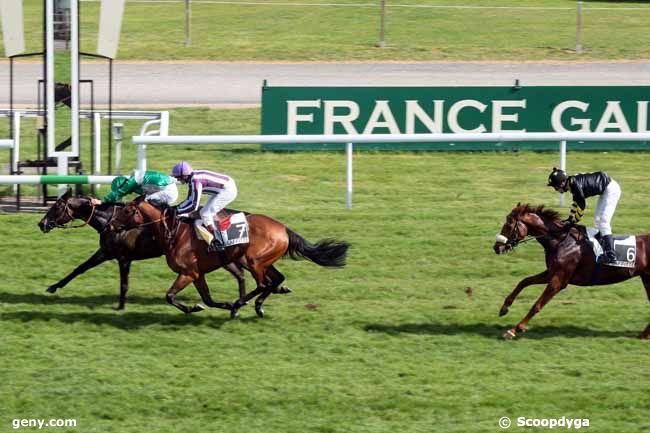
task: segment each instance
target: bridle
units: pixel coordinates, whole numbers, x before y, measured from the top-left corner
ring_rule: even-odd
[[[91,202],[91,211],[89,216],[82,224],[78,225],[68,225],[66,224],[71,223],[74,219],[78,219],[75,216],[74,211],[69,205],[69,204],[66,200],[64,210],[66,215],[71,219],[66,223],[60,224],[55,221],[55,227],[64,229],[79,228],[87,226],[94,216],[96,207],[95,204]]]
[[[532,240],[536,240],[544,237],[545,235],[534,236],[528,235],[524,238],[520,240],[519,237],[519,230],[520,224],[524,224],[518,219],[520,218],[515,218],[515,222],[512,226],[511,232],[507,238],[502,235],[497,235],[497,241],[504,243],[509,250],[513,250],[517,245],[522,244],[528,242]],[[505,241],[501,240],[505,238]]]
[[[167,222],[168,212],[169,208],[165,208],[162,212],[160,218],[139,224],[133,226],[128,229],[135,229],[143,227],[157,223],[162,222],[163,227],[163,231],[164,237],[168,245],[172,245],[177,233],[180,226],[180,222],[178,218],[174,218],[174,213],[171,213],[172,217],[171,227]],[[132,218],[137,214],[143,215],[138,205],[133,205],[134,209],[133,213]],[[123,230],[127,224],[123,224],[123,227],[117,230]]]

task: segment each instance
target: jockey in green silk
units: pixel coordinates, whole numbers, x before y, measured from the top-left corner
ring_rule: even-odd
[[[121,201],[124,196],[132,193],[140,195],[145,195],[145,200],[157,206],[166,205],[171,205],[178,199],[178,190],[176,184],[176,180],[172,177],[160,172],[154,171],[149,171],[141,172],[136,170],[131,177],[119,176],[114,179],[111,185],[111,192],[103,198],[103,202],[110,203]]]

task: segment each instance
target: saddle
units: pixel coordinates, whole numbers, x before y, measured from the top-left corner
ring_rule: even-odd
[[[609,266],[631,268],[635,268],[636,248],[636,239],[634,235],[614,235],[614,252],[616,256],[616,261],[607,265]],[[598,230],[590,227],[586,229],[587,239],[593,250],[597,263],[599,258],[603,253],[604,249],[600,242],[601,238]]]
[[[244,244],[249,242],[249,230],[246,215],[242,212],[238,212],[227,209],[219,212],[214,219],[214,226],[220,230],[223,241],[224,247],[227,247],[240,244]],[[195,232],[198,238],[204,241],[210,246],[215,236],[206,228],[199,216],[197,220],[198,212],[194,212],[189,216],[193,221]]]

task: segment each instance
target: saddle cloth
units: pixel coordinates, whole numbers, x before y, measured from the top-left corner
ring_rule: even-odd
[[[634,235],[614,235],[614,250],[616,257],[616,261],[607,265],[610,266],[632,268],[635,266],[636,250],[636,240]],[[587,228],[587,233],[588,239],[593,249],[596,260],[603,254],[603,249],[596,235],[599,231],[594,228]]]
[[[249,229],[247,220],[245,214],[243,212],[232,214],[219,219],[218,224],[220,232],[221,232],[225,247],[247,243],[249,242]],[[212,242],[214,236],[202,223],[200,219],[194,221],[194,227],[198,238],[203,240],[209,244]]]

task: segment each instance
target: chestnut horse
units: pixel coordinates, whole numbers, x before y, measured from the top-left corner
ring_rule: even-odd
[[[588,240],[583,226],[567,226],[556,211],[539,206],[533,207],[527,204],[518,204],[508,215],[493,247],[497,255],[512,250],[528,236],[538,241],[545,250],[546,270],[535,275],[524,278],[506,298],[500,310],[499,316],[504,316],[518,295],[525,287],[535,284],[546,284],[546,288],[525,317],[518,324],[503,335],[504,339],[512,339],[519,333],[527,330],[528,322],[559,292],[569,284],[580,286],[607,285],[617,283],[640,275],[650,301],[650,234],[636,236],[636,259],[634,268],[615,267],[598,264],[591,246]],[[650,323],[639,337],[646,340],[650,337]]]
[[[185,313],[201,312],[204,308],[200,303],[191,308],[176,300],[176,295],[191,283],[195,285],[204,303],[210,307],[229,309],[232,317],[236,317],[238,309],[255,296],[255,310],[259,317],[264,317],[263,302],[272,293],[281,293],[280,285],[284,280],[284,276],[272,265],[283,256],[289,255],[293,259],[305,258],[319,265],[327,267],[344,267],[349,244],[326,238],[313,245],[281,223],[267,216],[259,214],[248,214],[247,219],[249,226],[249,243],[230,246],[222,253],[207,253],[207,243],[197,238],[193,225],[179,221],[173,212],[163,211],[144,201],[138,200],[130,203],[118,211],[111,224],[112,231],[149,225],[166,257],[168,266],[178,275],[166,296],[167,301]],[[257,288],[233,303],[217,302],[212,299],[204,275],[229,263],[240,261],[251,272],[257,284]]]
[[[45,291],[52,293],[63,287],[76,277],[106,261],[114,259],[118,261],[120,273],[120,292],[118,310],[125,308],[131,262],[135,260],[143,260],[163,256],[163,251],[154,239],[152,231],[145,228],[136,229],[119,233],[107,231],[106,228],[118,209],[124,206],[123,204],[108,204],[94,205],[90,197],[72,197],[69,189],[65,194],[58,198],[38,224],[43,233],[47,233],[55,228],[78,228],[88,225],[94,229],[100,234],[99,249],[88,259],[76,268],[68,275],[56,283],[49,286]],[[231,263],[226,268],[238,281],[240,297],[245,295],[245,280],[242,267],[239,263]],[[82,224],[75,226],[67,225],[76,219],[83,220]]]

